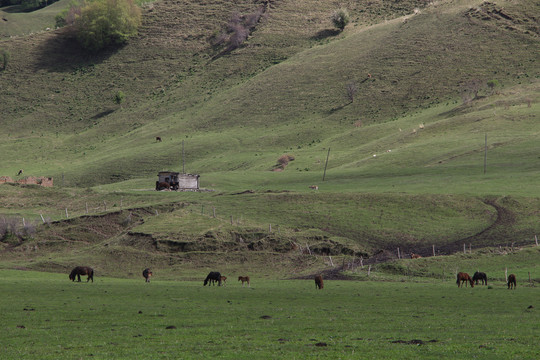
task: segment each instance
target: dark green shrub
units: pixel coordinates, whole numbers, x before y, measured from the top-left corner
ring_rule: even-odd
[[[343,9],[339,9],[334,12],[331,19],[335,27],[342,31],[343,31],[346,26],[349,22],[350,18],[349,14],[347,10],[342,8]]]

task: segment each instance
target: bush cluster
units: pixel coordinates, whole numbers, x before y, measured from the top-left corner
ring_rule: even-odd
[[[71,25],[77,39],[83,48],[92,52],[96,52],[111,45],[121,44],[127,41],[130,37],[135,36],[142,21],[141,10],[132,0],[95,0],[90,2],[86,2],[81,6],[73,5],[56,17],[56,22],[57,26]]]
[[[247,39],[250,34],[254,30],[264,13],[264,7],[260,7],[252,13],[245,15],[238,13],[234,14],[226,25],[223,31],[211,37],[210,41],[213,46],[218,47],[225,46],[224,52],[229,52],[241,46],[242,43]]]

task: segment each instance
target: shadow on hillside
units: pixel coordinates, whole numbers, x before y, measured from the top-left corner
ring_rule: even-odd
[[[333,37],[338,35],[342,32],[340,30],[334,29],[326,29],[318,32],[311,38],[314,40],[322,40],[329,37]]]
[[[84,69],[91,67],[104,61],[117,52],[120,46],[110,47],[98,53],[91,53],[84,50],[77,41],[75,37],[67,29],[63,28],[55,31],[39,45],[37,52],[35,64],[37,68],[46,70],[52,72],[62,72],[85,71]]]

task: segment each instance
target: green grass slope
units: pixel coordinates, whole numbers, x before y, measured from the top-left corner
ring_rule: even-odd
[[[231,254],[231,263],[240,260],[246,250],[258,249],[271,260],[289,254],[294,264],[299,246],[329,255],[375,255],[379,250],[429,253],[433,244],[446,254],[470,243],[474,248],[505,244],[528,244],[538,231],[538,184],[540,89],[538,60],[539,31],[535,17],[540,5],[531,0],[486,2],[463,0],[428,4],[422,1],[362,3],[345,2],[353,21],[341,34],[334,31],[329,20],[336,3],[311,0],[272,2],[245,44],[229,53],[210,45],[209,38],[220,33],[234,13],[250,14],[264,2],[215,0],[206,2],[157,2],[145,6],[141,33],[124,46],[95,55],[85,54],[65,30],[0,39],[0,47],[13,55],[6,69],[0,72],[0,175],[15,177],[20,168],[27,175],[54,176],[56,189],[0,185],[1,215],[43,223],[40,214],[52,220],[70,219],[39,226],[31,237],[10,237],[4,246],[4,262],[15,259],[35,268],[50,266],[49,258],[58,259],[55,269],[62,269],[76,259],[112,260],[123,252],[129,265],[136,268],[146,252],[160,266],[190,260],[173,252],[190,248],[201,265],[209,254]],[[185,144],[186,172],[201,174],[201,185],[211,193],[152,193],[158,170],[182,170],[181,151]],[[496,81],[496,88],[481,87],[473,101],[462,101],[470,95],[473,80]],[[282,171],[272,171],[283,153],[295,157]],[[117,90],[126,93],[126,102],[118,106],[112,101]],[[353,82],[357,89],[353,100],[347,98],[346,86]],[[128,210],[139,215],[142,223],[130,223]],[[99,230],[108,215],[111,219],[106,231]],[[217,208],[217,218],[208,215],[211,208]],[[308,185],[319,185],[316,193]]]

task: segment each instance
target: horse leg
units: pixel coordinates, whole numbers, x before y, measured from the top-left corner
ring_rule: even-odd
[[[78,282],[81,282],[81,279],[80,274],[77,274]]]

